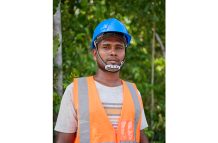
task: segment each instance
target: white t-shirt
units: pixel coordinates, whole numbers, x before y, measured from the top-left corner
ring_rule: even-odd
[[[116,129],[118,124],[118,120],[120,116],[120,113],[122,105],[123,98],[122,93],[123,95],[123,90],[122,86],[110,87],[103,85],[96,81],[95,80],[96,87],[97,89],[102,103],[110,121],[114,128]],[[55,128],[56,131],[66,133],[73,133],[77,131],[77,117],[73,104],[73,83],[71,83],[66,89],[64,94],[62,98],[59,112]],[[147,127],[148,127],[148,125],[145,117],[144,110],[142,110],[142,115],[141,130]]]

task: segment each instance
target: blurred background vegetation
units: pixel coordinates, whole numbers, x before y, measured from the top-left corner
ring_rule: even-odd
[[[135,82],[142,96],[146,116],[149,127],[144,131],[151,143],[165,143],[165,0],[84,0],[54,0],[53,3],[54,25],[53,48],[54,61],[53,68],[53,123],[54,127],[58,113],[63,92],[72,81],[74,77],[81,77],[95,74],[96,65],[92,58],[89,49],[93,32],[98,23],[105,19],[113,17],[123,22],[126,26],[132,38],[131,44],[127,50],[126,61],[121,71],[121,77],[126,80]]]

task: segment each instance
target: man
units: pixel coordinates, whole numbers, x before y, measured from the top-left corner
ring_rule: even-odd
[[[96,28],[94,32],[91,45],[93,57],[98,66],[96,75],[88,77],[79,78],[75,79],[67,88],[63,96],[57,121],[55,128],[57,132],[57,143],[128,143],[148,143],[148,140],[143,131],[148,125],[145,117],[141,97],[139,92],[134,84],[123,80],[119,76],[120,70],[124,62],[127,46],[130,44],[131,38],[125,26],[118,20],[114,18],[110,18],[100,23]]]

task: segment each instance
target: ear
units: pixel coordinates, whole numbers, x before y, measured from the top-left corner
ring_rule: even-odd
[[[92,52],[93,58],[96,62],[97,57],[95,56],[97,56],[97,52],[96,49],[92,49]]]

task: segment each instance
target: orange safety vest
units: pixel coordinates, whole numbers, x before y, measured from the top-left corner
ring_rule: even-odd
[[[143,108],[141,98],[137,91],[135,84],[126,81],[122,81],[123,89],[123,103],[120,117],[117,130],[114,129],[111,123],[108,118],[103,106],[102,106],[94,80],[92,75],[91,77],[86,77],[78,78],[74,79],[73,98],[75,110],[77,114],[78,122],[78,128],[76,136],[75,143],[139,143],[140,141],[141,112]]]

